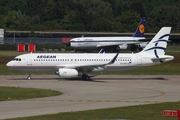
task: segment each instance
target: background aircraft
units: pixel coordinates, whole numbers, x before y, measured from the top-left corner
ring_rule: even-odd
[[[143,17],[140,22],[133,36],[131,37],[80,37],[71,39],[69,43],[68,42],[68,46],[72,47],[76,50],[83,50],[99,48],[105,48],[105,50],[112,50],[114,52],[115,50],[115,52],[120,49],[127,49],[128,45],[132,45],[131,50],[135,51],[133,49],[137,50],[138,47],[141,51],[147,44],[147,39],[146,41],[144,35],[145,29],[145,25],[146,21],[145,17]],[[145,40],[142,40],[143,39]]]
[[[140,52],[135,54],[131,53],[119,53],[116,54],[112,53],[106,53],[102,54],[96,53],[35,53],[23,54],[16,57],[11,61],[7,63],[7,67],[11,69],[17,70],[28,71],[30,72],[35,71],[53,71],[62,78],[70,78],[75,77],[82,76],[83,79],[89,80],[91,76],[88,76],[88,73],[93,71],[110,70],[115,70],[117,71],[126,70],[144,67],[145,66],[149,66],[158,64],[169,61],[174,59],[174,57],[169,55],[165,55],[165,52],[170,33],[171,27],[163,27],[155,36],[144,49]],[[27,77],[27,79],[31,79],[31,74]]]

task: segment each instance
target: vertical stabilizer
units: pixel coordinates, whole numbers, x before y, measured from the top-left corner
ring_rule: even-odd
[[[164,55],[165,53],[168,41],[171,29],[171,27],[165,27],[161,28],[161,29],[149,43],[140,53],[142,53],[155,54],[156,57],[159,58],[159,55]]]
[[[140,22],[133,36],[134,37],[144,37],[145,27],[146,21],[145,17],[143,17]]]

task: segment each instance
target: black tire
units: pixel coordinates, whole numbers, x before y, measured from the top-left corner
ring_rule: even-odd
[[[87,75],[85,74],[83,74],[82,76],[82,80],[83,78],[85,80]]]
[[[87,75],[85,79],[89,81],[90,80],[90,76]]]
[[[28,75],[27,80],[31,80],[31,77],[29,76]]]

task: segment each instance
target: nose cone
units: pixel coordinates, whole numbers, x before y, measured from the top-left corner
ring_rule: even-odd
[[[6,65],[8,68],[10,66],[10,62],[9,61]]]
[[[11,61],[7,63],[6,66],[6,67],[10,68],[12,66],[12,62]]]

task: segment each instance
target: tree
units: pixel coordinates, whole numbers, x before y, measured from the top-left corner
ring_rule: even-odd
[[[150,29],[153,31],[157,31],[162,27],[167,26],[171,26],[175,28],[176,29],[180,27],[178,26],[177,28],[177,25],[179,22],[180,17],[176,15],[180,14],[179,8],[175,6],[171,6],[163,5],[162,6],[158,6],[156,7],[150,12],[149,17],[151,18],[148,20],[152,22],[149,22]]]
[[[70,11],[67,15],[66,14],[62,20],[61,20],[60,24],[60,28],[63,30],[71,30],[71,27],[73,22],[73,18],[77,17],[76,16],[76,13],[74,11]]]
[[[45,7],[43,8],[41,16],[44,21],[56,19],[55,15],[54,12],[55,14],[55,9],[56,3],[52,0],[48,0],[48,1]]]
[[[129,32],[133,31],[131,32],[135,31],[135,27],[136,28],[139,21],[141,19],[140,14],[139,14],[135,11],[124,11],[126,12],[122,12],[121,16],[116,17],[114,26],[117,30],[118,29],[119,32]],[[122,24],[118,24],[122,26],[117,26],[118,22]]]
[[[108,2],[104,2],[100,0],[79,0],[79,2],[78,2],[84,9],[83,13],[86,14],[94,16],[96,18],[102,18],[111,19],[113,18],[113,14],[111,6]]]
[[[107,31],[112,31],[112,25],[110,21],[104,18],[97,18],[97,19],[93,21],[92,26],[92,31],[99,32],[101,32],[104,31],[102,32]]]
[[[33,17],[33,16],[42,14],[42,10],[45,5],[46,1],[42,0],[26,0],[26,6],[25,4],[26,8],[26,12],[25,12],[28,16]]]
[[[5,23],[5,27],[7,28],[14,29],[19,28],[20,23],[20,19],[17,12],[15,11],[9,11],[7,15],[3,18]]]

